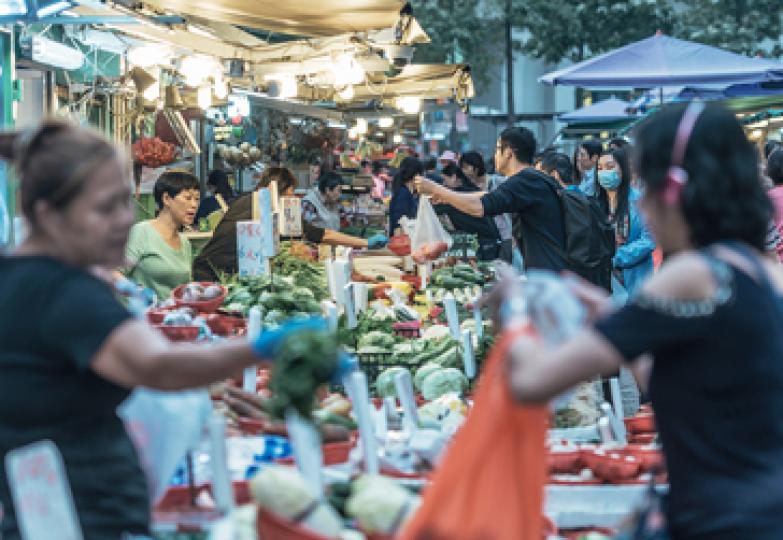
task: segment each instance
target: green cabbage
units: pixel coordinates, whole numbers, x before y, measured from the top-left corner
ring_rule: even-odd
[[[420,392],[422,391],[422,386],[425,379],[432,373],[439,370],[443,369],[438,363],[428,362],[421,366],[416,372],[414,378],[414,385],[416,389]]]
[[[396,374],[409,371],[405,368],[401,367],[391,367],[382,372],[378,377],[375,384],[377,394],[381,397],[394,397],[397,395],[396,391],[395,380]]]
[[[358,348],[361,349],[365,347],[377,347],[383,349],[387,349],[391,351],[396,342],[393,336],[381,331],[371,331],[361,337],[358,342]]]
[[[424,380],[422,384],[422,395],[426,400],[431,401],[447,393],[454,392],[462,394],[468,385],[468,381],[464,374],[459,370],[455,368],[446,368],[441,370],[430,373]]]
[[[387,535],[392,535],[396,532],[395,525],[399,528],[412,516],[418,508],[420,502],[419,498],[392,480],[380,476],[364,475],[353,484],[352,494],[347,503],[346,508],[348,515],[356,519],[362,530],[368,533],[375,533]]]

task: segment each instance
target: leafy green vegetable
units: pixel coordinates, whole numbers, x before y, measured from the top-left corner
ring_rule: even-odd
[[[277,418],[284,418],[285,410],[292,406],[304,418],[311,418],[314,405],[314,399],[317,389],[330,381],[337,368],[338,358],[338,347],[335,337],[321,332],[300,332],[286,339],[276,360],[272,374],[269,387],[272,394],[270,405],[272,415]]]
[[[409,371],[405,368],[397,366],[389,368],[382,372],[378,377],[375,384],[378,396],[383,397],[393,397],[397,395],[396,391],[395,380],[396,374]]]
[[[376,347],[380,349],[385,349],[391,351],[396,342],[395,338],[391,335],[380,331],[372,331],[359,338],[358,345],[359,349],[367,347]]]
[[[454,368],[446,368],[441,370],[430,373],[424,380],[422,384],[422,394],[425,399],[429,401],[435,400],[441,396],[450,392],[455,392],[461,395],[468,386],[468,381],[464,374],[459,370]]]
[[[415,388],[421,392],[423,383],[427,376],[434,372],[442,369],[441,365],[434,363],[426,363],[417,370],[414,377],[414,384]]]

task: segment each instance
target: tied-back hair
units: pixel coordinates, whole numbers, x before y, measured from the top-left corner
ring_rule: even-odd
[[[630,157],[624,148],[618,148],[608,153],[610,154],[617,165],[621,181],[617,191],[617,205],[614,217],[615,223],[622,223],[629,215],[630,209],[630,205],[629,201],[632,175],[631,176]],[[597,174],[595,179],[596,195],[604,208],[608,210],[609,206],[608,196],[606,190],[599,184]]]

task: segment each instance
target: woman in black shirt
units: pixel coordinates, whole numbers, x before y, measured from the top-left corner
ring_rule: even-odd
[[[290,326],[269,340],[225,342],[217,346],[173,345],[146,323],[132,318],[116,298],[110,285],[97,277],[123,265],[128,234],[134,218],[127,169],[113,145],[99,135],[63,122],[51,121],[31,131],[0,134],[0,158],[13,163],[20,179],[20,201],[30,234],[14,253],[0,258],[0,435],[0,460],[8,451],[45,439],[52,440],[62,454],[84,539],[110,540],[149,533],[150,505],[146,482],[134,448],[115,410],[136,385],[169,390],[198,387],[227,378],[262,359],[270,359],[291,330]],[[0,476],[0,504],[3,512],[0,535],[5,540],[20,538],[6,473]]]
[[[500,235],[497,227],[493,219],[488,217],[474,217],[458,210],[452,206],[444,204],[438,204],[433,206],[436,214],[447,218],[454,231],[471,234],[475,234],[478,238],[479,248],[477,255],[477,260],[490,261],[498,259],[500,254]],[[466,193],[479,191],[479,187],[474,184],[456,164],[450,163],[442,170],[443,184],[454,191]]]
[[[654,237],[667,255],[665,264],[627,305],[614,312],[592,289],[578,288],[597,319],[595,326],[557,349],[544,351],[537,342],[524,338],[515,343],[510,356],[511,389],[521,401],[544,401],[583,379],[615,371],[624,361],[633,367],[651,367],[649,390],[669,472],[670,490],[667,507],[669,533],[674,540],[779,540],[783,526],[783,332],[783,274],[779,266],[760,257],[772,208],[759,182],[756,152],[733,115],[716,105],[693,104],[688,107],[670,107],[650,118],[638,131],[639,169],[646,188],[640,204]]]

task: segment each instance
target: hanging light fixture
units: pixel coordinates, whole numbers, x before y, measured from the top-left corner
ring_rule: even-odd
[[[361,135],[363,135],[367,133],[368,129],[368,124],[366,119],[362,118],[358,118],[356,122],[355,128],[357,133]]]
[[[212,86],[203,86],[198,88],[197,95],[197,104],[202,110],[206,110],[212,106]]]
[[[355,95],[355,91],[353,85],[348,85],[341,89],[337,94],[339,98],[343,101],[351,101]]]
[[[188,86],[195,87],[199,87],[209,78],[215,73],[216,67],[216,62],[211,58],[203,56],[192,55],[182,59],[179,70],[185,76],[185,82]]]
[[[336,86],[354,85],[361,84],[365,79],[365,69],[358,63],[352,53],[344,53],[336,56],[333,61],[331,68],[334,75]]]
[[[397,108],[406,114],[419,114],[421,107],[421,98],[414,96],[402,96],[395,99],[397,100],[395,102]]]
[[[396,134],[393,136],[393,140],[394,144],[401,144],[403,141],[403,139],[401,135],[400,134]]]
[[[172,56],[171,49],[165,45],[153,44],[149,44],[131,48],[127,53],[127,60],[130,65],[144,68],[159,64],[168,64]]]
[[[395,124],[393,118],[389,117],[381,117],[378,121],[378,126],[381,128],[386,129],[391,127]]]

